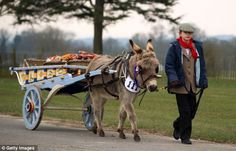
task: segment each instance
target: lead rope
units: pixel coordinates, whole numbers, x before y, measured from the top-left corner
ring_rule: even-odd
[[[193,118],[194,118],[197,112],[200,102],[201,98],[203,94],[204,90],[202,87],[196,94],[196,96],[199,95],[198,98],[198,100],[196,102],[195,111],[194,109]]]
[[[143,89],[145,90],[143,92],[139,94],[139,96],[142,95],[142,96],[139,102],[139,106],[140,106],[143,99],[147,91],[147,89]]]
[[[147,91],[147,89],[143,89],[145,90],[143,92],[139,94],[139,96],[142,95],[142,96],[139,102],[139,106],[140,106],[143,99]],[[163,86],[165,87],[162,87],[156,90],[158,91],[163,89],[167,89],[167,86]]]

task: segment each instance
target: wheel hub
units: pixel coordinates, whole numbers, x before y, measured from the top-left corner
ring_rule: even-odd
[[[32,113],[34,110],[34,103],[31,101],[27,103],[26,106],[26,111]]]

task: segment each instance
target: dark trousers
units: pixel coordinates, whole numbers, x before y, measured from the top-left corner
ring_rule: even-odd
[[[196,95],[192,94],[176,94],[176,98],[179,114],[179,116],[173,123],[174,128],[179,132],[181,140],[190,139],[191,135],[192,127],[192,121],[194,117],[194,115],[196,104]]]

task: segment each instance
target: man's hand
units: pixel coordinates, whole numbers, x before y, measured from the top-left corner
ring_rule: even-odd
[[[203,84],[202,88],[204,89],[208,88],[208,84]]]
[[[182,86],[183,86],[181,82],[178,80],[174,80],[173,82],[172,80],[170,84],[171,88],[178,88]]]

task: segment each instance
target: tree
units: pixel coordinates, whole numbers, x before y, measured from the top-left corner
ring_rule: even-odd
[[[47,56],[52,55],[56,55],[56,54],[60,55],[64,54],[66,50],[71,50],[70,39],[71,35],[69,33],[65,33],[59,29],[48,26],[40,31],[31,30],[23,31],[20,36],[20,40],[17,45],[16,50],[18,50],[18,54],[19,56],[23,56],[23,54],[29,55],[32,57],[44,58]]]
[[[13,13],[12,12],[12,6],[14,6],[15,2],[15,0],[1,0],[0,3],[0,17],[5,15]]]
[[[1,31],[0,29],[0,66],[4,66],[4,65],[6,62],[6,56],[7,46],[10,36],[10,35],[7,30],[2,29]]]
[[[157,18],[164,19],[169,21],[173,23],[177,23],[180,17],[172,18],[169,13],[171,8],[175,5],[177,0],[147,0],[143,1],[139,0],[31,0],[33,1],[25,0],[10,0],[10,3],[0,3],[0,8],[7,8],[11,10],[7,12],[10,14],[14,14],[16,17],[16,24],[27,23],[35,23],[41,21],[51,21],[56,19],[56,17],[61,15],[66,18],[70,18],[74,17],[80,19],[84,19],[93,22],[94,28],[94,42],[93,44],[95,53],[102,53],[102,41],[103,29],[110,24],[122,19],[129,17],[132,12],[135,12],[140,15],[143,15],[146,20],[151,22],[155,22]]]
[[[132,39],[142,47],[145,48],[146,44],[146,41],[151,38],[153,43],[154,49],[157,55],[157,57],[162,65],[163,65],[165,61],[165,57],[168,49],[169,48],[169,44],[171,40],[165,32],[165,27],[162,25],[160,24],[154,27],[153,27],[150,33],[138,33],[133,36]]]
[[[120,54],[125,50],[124,45],[124,43],[122,46],[122,43],[116,39],[110,38],[108,38],[104,40],[103,43],[104,47],[103,51],[105,54],[114,55]],[[127,38],[127,42],[128,44],[128,40]],[[122,40],[121,38],[120,40]]]
[[[195,31],[194,32],[193,39],[203,41],[205,41],[207,38],[205,31],[201,29],[195,25]]]

